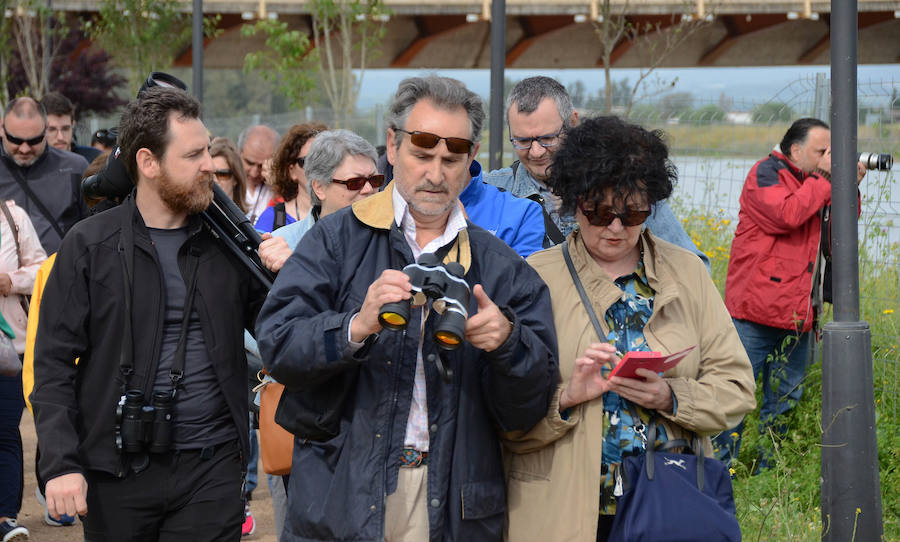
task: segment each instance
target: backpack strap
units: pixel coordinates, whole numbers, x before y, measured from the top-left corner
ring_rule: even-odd
[[[9,210],[7,202],[0,200],[0,209],[7,221],[11,231],[16,248],[16,252],[19,265],[21,267],[21,249],[19,239],[19,231],[18,226],[15,222]]]
[[[273,222],[272,231],[286,225],[287,219],[286,208],[284,202],[279,202],[274,205],[274,215]]]

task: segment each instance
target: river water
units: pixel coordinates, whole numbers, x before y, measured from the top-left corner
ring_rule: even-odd
[[[740,195],[747,174],[758,159],[727,159],[691,156],[674,156],[673,160],[678,170],[678,183],[673,197],[678,199],[682,207],[708,213],[720,212],[737,223]],[[863,203],[859,231],[860,239],[876,237],[887,246],[900,242],[900,188],[896,185],[900,176],[900,167],[896,163],[891,171],[868,171],[859,188]],[[894,251],[900,251],[895,246]]]

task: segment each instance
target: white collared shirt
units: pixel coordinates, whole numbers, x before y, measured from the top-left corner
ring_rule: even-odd
[[[454,204],[450,212],[444,232],[424,247],[419,247],[416,238],[416,228],[415,221],[409,210],[408,202],[399,193],[395,186],[392,193],[395,222],[401,229],[416,261],[423,252],[433,252],[453,241],[466,226],[466,220],[460,205]],[[417,350],[415,377],[410,411],[403,445],[424,452],[429,450],[429,434],[426,391],[426,384],[422,351],[424,336],[424,318],[421,318],[420,338]],[[423,311],[424,306],[415,310]]]

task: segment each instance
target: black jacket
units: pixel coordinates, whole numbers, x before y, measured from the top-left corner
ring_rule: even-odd
[[[340,431],[332,438],[317,443],[296,435],[294,453],[285,539],[293,541],[332,540],[376,541],[383,539],[385,497],[396,490],[399,464],[411,402],[420,325],[417,312],[405,331],[382,331],[354,354],[348,346],[348,321],[360,308],[370,284],[388,267],[397,268],[412,261],[412,253],[400,230],[394,225],[390,186],[381,192],[322,219],[305,235],[279,274],[259,317],[258,336],[264,363],[277,380],[324,412],[335,408]],[[508,246],[488,232],[470,223],[460,234],[448,257],[458,253],[470,288],[478,283],[514,324],[508,340],[488,354],[468,343],[446,356],[454,373],[451,383],[441,381],[435,362],[438,351],[432,339],[425,338],[422,349],[426,382],[430,444],[428,460],[428,510],[431,541],[500,541],[506,505],[505,488],[498,430],[528,429],[545,416],[558,380],[557,349],[549,291],[536,272]],[[433,313],[426,321],[426,337],[433,337],[437,315]],[[473,296],[468,306],[470,316],[479,310]],[[321,397],[321,390],[330,395],[333,403]]]
[[[126,244],[122,231],[127,219],[132,221],[134,241],[134,279],[132,311],[134,372],[127,387],[145,389],[145,399],[149,398],[160,353],[164,310],[164,280],[149,234],[131,196],[123,204],[77,223],[63,240],[42,297],[34,360],[35,383],[31,398],[41,453],[38,470],[45,481],[66,473],[98,470],[124,477],[128,468],[115,446],[115,410],[124,386],[120,366],[125,310],[125,275],[120,254]],[[197,215],[191,217],[189,237],[178,253],[179,267],[187,285],[191,249],[198,255],[196,292],[193,305],[200,318],[205,345],[241,441],[244,461],[248,456],[246,385],[246,360],[243,347],[243,329],[253,329],[256,316],[267,292],[209,233]]]

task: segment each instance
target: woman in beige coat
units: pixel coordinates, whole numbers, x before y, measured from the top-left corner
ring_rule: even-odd
[[[694,255],[641,230],[653,204],[670,196],[676,174],[660,135],[608,116],[588,120],[568,132],[563,146],[555,155],[547,185],[561,198],[562,212],[574,211],[579,227],[566,240],[575,268],[598,319],[603,335],[598,337],[575,286],[559,246],[534,254],[528,260],[550,287],[559,351],[561,380],[547,416],[529,432],[507,434],[508,510],[507,539],[513,542],[542,541],[570,541],[589,542],[605,540],[611,527],[621,486],[619,468],[623,455],[644,453],[643,428],[655,410],[663,427],[657,441],[683,438],[688,430],[702,436],[707,455],[711,455],[708,436],[733,426],[755,406],[753,370],[719,294],[703,263]],[[695,346],[677,366],[661,375],[639,368],[639,378],[606,377],[626,351],[645,350],[672,353]]]

